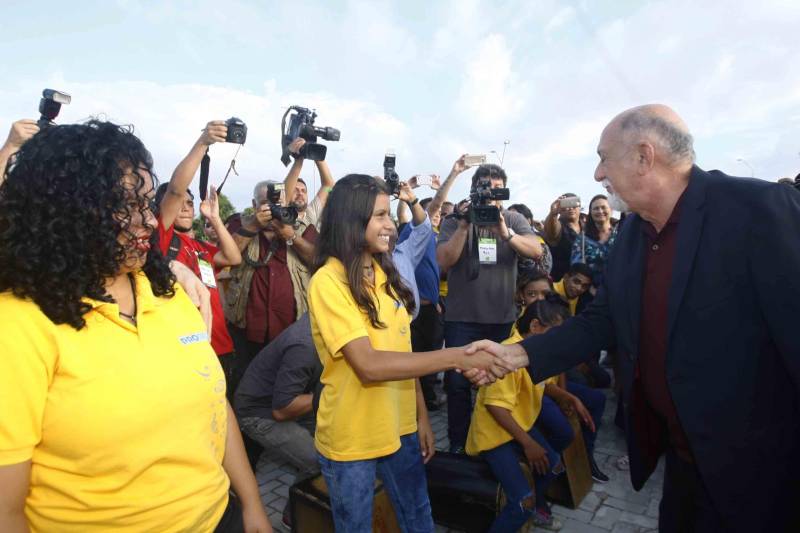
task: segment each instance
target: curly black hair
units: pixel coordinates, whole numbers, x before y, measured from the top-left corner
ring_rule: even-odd
[[[141,194],[145,184],[144,171],[149,172],[156,186],[151,156],[130,126],[119,126],[109,122],[91,120],[83,124],[55,126],[42,130],[21,147],[0,188],[0,291],[12,291],[16,296],[33,300],[47,317],[57,324],[66,323],[78,330],[85,326],[84,316],[92,307],[81,298],[113,302],[105,288],[106,281],[118,274],[128,255],[129,245],[120,244],[117,237],[126,232],[134,213],[138,212],[144,218],[151,205],[149,198]],[[172,297],[175,279],[158,247],[154,245],[148,254],[143,270],[150,281],[155,295]],[[133,184],[138,194],[132,196],[130,185],[123,185],[122,176],[132,173],[138,183]]]

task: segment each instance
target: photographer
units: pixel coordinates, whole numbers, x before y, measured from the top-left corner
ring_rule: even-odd
[[[458,217],[449,217],[443,221],[437,245],[437,260],[441,269],[448,271],[448,291],[444,333],[446,346],[460,346],[488,336],[498,342],[507,338],[516,317],[514,298],[516,286],[518,256],[539,259],[543,251],[529,224],[521,214],[502,209],[501,200],[488,200],[488,204],[500,208],[499,222],[494,226],[477,228],[476,237],[480,242],[480,267],[478,279],[471,280],[469,276],[471,255],[466,243],[473,226],[465,216],[467,210],[458,209]],[[462,451],[466,440],[472,408],[470,383],[460,374],[449,370],[445,375],[445,388],[448,399],[448,434],[452,451]],[[490,164],[479,166],[472,177],[472,191],[476,190],[480,181],[489,181],[491,189],[505,188],[508,178],[501,167]],[[460,173],[467,169],[462,158],[453,165],[453,173]]]
[[[554,281],[560,281],[569,268],[573,244],[581,230],[580,215],[580,199],[574,193],[567,193],[562,195],[551,204],[550,211],[544,222],[544,238],[551,250],[553,258],[553,264],[551,272],[551,276]],[[562,206],[562,200],[576,198],[578,203],[574,206]]]
[[[223,121],[210,121],[188,154],[175,169],[169,183],[159,186],[154,200],[158,208],[158,241],[162,253],[171,260],[175,260],[187,266],[195,275],[199,276],[210,292],[212,311],[211,343],[225,372],[229,398],[234,391],[237,381],[234,370],[234,345],[227,329],[216,276],[216,269],[238,265],[242,257],[232,237],[220,219],[218,195],[212,186],[208,198],[201,203],[200,212],[214,228],[219,239],[219,247],[193,238],[190,234],[195,214],[193,195],[188,188],[209,146],[217,142],[225,142],[227,129]]]
[[[33,137],[39,130],[39,128],[35,120],[29,119],[22,119],[13,123],[6,141],[0,149],[0,186],[5,181],[5,171],[8,164],[12,157],[17,153],[24,143]]]
[[[308,204],[308,191],[306,183],[299,177],[304,163],[305,159],[300,153],[307,141],[302,138],[297,138],[289,146],[289,150],[294,157],[294,162],[284,181],[287,201],[291,197],[291,204],[298,209],[298,223],[303,231],[309,225],[319,226],[318,222],[330,192],[335,182],[325,160],[314,161],[320,174],[320,188],[312,202]]]
[[[273,218],[272,207],[282,207],[272,202],[269,192],[275,193],[282,184],[272,181],[262,181],[255,185],[253,201],[254,215],[234,218],[227,225],[244,257],[242,264],[232,269],[226,297],[226,316],[240,359],[240,372],[244,372],[248,364],[262,348],[296,320],[298,314],[306,309],[306,294],[303,287],[294,281],[290,267],[312,259],[317,235],[316,227],[306,226],[304,230],[297,229],[291,224],[284,224]]]

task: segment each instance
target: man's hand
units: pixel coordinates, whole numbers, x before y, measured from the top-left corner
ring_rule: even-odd
[[[17,121],[12,124],[8,137],[3,145],[3,149],[11,153],[16,153],[22,146],[26,142],[32,138],[40,130],[35,120],[29,119],[23,119]]]
[[[431,189],[435,190],[439,190],[441,187],[441,177],[435,174],[431,174],[431,183],[430,185]]]
[[[406,202],[407,204],[411,204],[416,198],[416,197],[410,185],[406,182],[400,182],[398,189],[398,198],[402,201]]]
[[[540,445],[532,439],[523,448],[527,460],[535,472],[540,475],[547,475],[550,467],[546,450]]]
[[[469,168],[465,163],[465,158],[467,154],[463,154],[455,161],[451,170],[451,175],[455,175],[459,174],[463,172]]]
[[[275,231],[277,236],[283,241],[292,240],[296,238],[296,234],[295,230],[293,226],[289,224],[284,224],[275,220],[273,223],[273,228]]]
[[[218,142],[225,142],[227,135],[227,127],[224,121],[216,120],[207,123],[206,127],[202,131],[201,135],[198,140],[198,143],[208,146]]]
[[[507,373],[529,365],[529,362],[527,354],[522,346],[518,344],[502,345],[489,340],[482,340],[471,343],[465,350],[467,355],[471,355],[480,351],[488,352],[496,357],[495,363]]]
[[[215,186],[210,186],[210,193],[206,200],[202,201],[200,205],[200,214],[209,221],[214,221],[219,220],[220,216],[219,209],[219,201]]]
[[[428,416],[419,418],[418,423],[418,435],[420,448],[423,458],[423,463],[426,465],[435,454],[435,437]]]
[[[505,219],[501,212],[498,223],[491,228],[492,232],[500,239],[504,241],[508,240],[510,235]]]
[[[293,154],[297,158],[303,158],[299,154],[302,147],[306,144],[306,140],[300,137],[298,137],[291,142],[288,147],[289,152]]]
[[[550,209],[550,214],[554,216],[556,216],[560,214],[562,210],[560,204],[561,199],[565,198],[567,196],[563,195],[561,196],[560,196],[551,204]]]
[[[255,217],[257,225],[264,230],[272,219],[271,210],[268,203],[265,203],[258,207],[255,213]]]
[[[173,259],[169,264],[171,271],[176,277],[177,281],[181,286],[189,297],[192,302],[199,310],[206,325],[209,337],[211,336],[213,319],[210,301],[210,293],[205,285],[188,267]]]

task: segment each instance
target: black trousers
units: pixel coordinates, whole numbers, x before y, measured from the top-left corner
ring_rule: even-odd
[[[666,454],[666,464],[663,488],[663,494],[659,509],[659,533],[718,533],[728,529],[713,506],[709,495],[703,483],[696,466],[682,459],[672,450],[668,450]]]
[[[415,352],[431,351],[441,349],[444,341],[443,322],[442,317],[437,310],[435,304],[423,304],[420,308],[417,318],[411,324],[411,334],[412,350]],[[420,377],[420,381],[426,403],[435,402],[437,398],[434,389],[436,378],[435,374]]]

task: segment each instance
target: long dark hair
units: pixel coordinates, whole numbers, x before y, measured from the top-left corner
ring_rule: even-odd
[[[145,186],[144,170],[153,175],[151,155],[129,127],[123,127],[107,122],[91,120],[83,125],[61,125],[42,130],[22,146],[0,189],[0,291],[12,291],[16,296],[33,300],[50,320],[57,324],[66,323],[79,331],[85,324],[84,316],[92,307],[81,298],[112,302],[105,288],[106,280],[117,275],[128,256],[128,246],[118,242],[118,235],[127,233],[133,213],[139,212],[144,219],[151,206],[147,197],[140,195],[132,199],[129,185],[122,184],[123,176],[130,172],[136,180],[134,188],[137,192]],[[150,281],[155,296],[172,296],[175,279],[158,247],[149,251],[143,270]]]
[[[599,194],[593,197],[589,203],[587,219],[584,228],[585,235],[594,240],[599,240],[599,229],[593,219],[591,212],[592,206],[596,200],[602,199],[608,201],[607,195]],[[613,227],[614,223],[610,216],[611,213],[609,211],[609,220]]]
[[[533,302],[525,309],[522,315],[517,321],[517,328],[520,333],[524,335],[530,332],[531,325],[534,319],[538,320],[542,326],[553,326],[570,318],[570,313],[568,304],[562,297],[555,293],[548,293],[544,299]]]
[[[365,239],[366,228],[372,216],[376,199],[379,194],[388,194],[388,190],[382,182],[370,176],[361,174],[349,174],[337,182],[330,194],[320,219],[321,230],[317,240],[316,255],[313,270],[317,271],[332,257],[341,261],[345,267],[351,292],[359,308],[367,314],[373,327],[378,328],[386,327],[379,317],[375,302],[364,279],[362,262],[363,254],[369,247]],[[373,254],[388,278],[383,288],[390,297],[401,302],[411,314],[415,307],[413,293],[402,281],[389,253]]]

